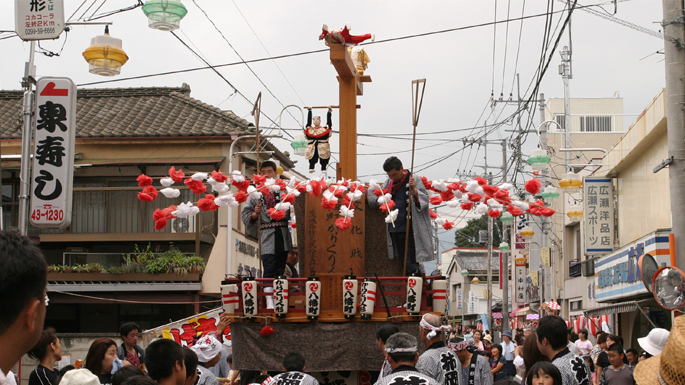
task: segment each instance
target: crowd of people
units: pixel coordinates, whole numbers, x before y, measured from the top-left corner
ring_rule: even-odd
[[[541,317],[537,328],[502,332],[502,344],[495,344],[490,333],[468,328],[457,334],[440,316],[428,313],[422,316],[415,334],[401,332],[395,324],[383,324],[378,328],[375,342],[384,357],[375,385],[620,385],[685,384],[685,365],[680,365],[685,347],[685,317],[676,317],[671,331],[655,328],[638,341],[642,351],[624,348],[624,340],[618,335],[599,332],[593,346],[586,329],[580,330],[578,341],[570,342],[570,331],[561,317],[552,315]],[[155,339],[144,349],[138,345],[139,326],[128,322],[120,327],[121,345],[109,338],[97,338],[90,346],[82,368],[66,367],[56,371],[55,364],[62,359],[63,349],[55,330],[43,324],[49,300],[46,289],[47,266],[41,252],[28,238],[12,233],[0,232],[0,358],[0,385],[17,385],[11,369],[26,352],[39,366],[30,374],[29,385],[248,385],[318,385],[318,381],[306,372],[305,359],[298,351],[287,355],[282,359],[282,372],[232,370],[232,357],[223,344],[223,333],[229,322],[228,316],[222,316],[215,331],[201,337],[191,347],[183,347],[173,340]],[[419,340],[426,349],[421,354]]]

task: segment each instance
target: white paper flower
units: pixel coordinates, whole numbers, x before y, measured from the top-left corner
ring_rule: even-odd
[[[182,203],[177,206],[177,210],[175,210],[172,214],[178,217],[179,218],[186,218],[186,217],[195,215],[200,212],[199,208],[193,205],[190,201],[186,203]]]
[[[347,196],[352,202],[357,201],[361,199],[363,195],[361,191],[356,189],[354,193],[351,193],[353,192],[347,193]]]
[[[208,173],[201,172],[197,172],[191,176],[192,179],[198,181],[202,181],[208,178]]]
[[[442,218],[443,217],[439,217],[435,219],[435,222],[440,226],[444,225],[446,223],[446,219]]]
[[[529,209],[530,207],[528,203],[523,201],[512,201],[512,203],[510,203],[516,207],[517,207],[523,211],[525,211]]]
[[[326,189],[323,193],[324,198],[329,201],[333,200],[337,200],[337,199],[331,191],[327,190]]]
[[[503,204],[499,202],[494,199],[489,199],[487,204],[488,204],[489,207],[493,209],[499,209],[501,210],[503,208]]]
[[[514,187],[513,184],[509,183],[504,183],[500,185],[499,188],[502,189],[509,191],[511,191],[513,188]]]
[[[229,205],[233,202],[237,203],[234,198],[233,194],[229,193],[227,194],[221,195],[217,197],[216,197],[214,201],[216,205],[221,207]]]
[[[460,183],[463,182],[459,179],[454,178],[450,178],[446,181],[449,183]]]
[[[174,183],[173,179],[169,177],[164,177],[166,178],[161,178],[160,181],[161,185],[165,187],[168,187],[174,184]]]
[[[381,189],[381,187],[374,178],[369,181],[369,191],[373,192],[373,191],[377,189]]]
[[[475,213],[478,215],[482,215],[486,214],[489,210],[488,205],[483,203],[479,203],[476,207],[475,209]]]
[[[462,192],[458,190],[454,190],[453,192],[456,198],[458,199],[462,198],[463,194]]]
[[[478,181],[472,180],[467,182],[466,181],[466,186],[465,188],[468,192],[473,193],[477,193],[479,186]]]
[[[245,181],[245,177],[242,175],[240,171],[236,170],[232,172],[232,179],[236,181],[236,183],[241,183]]]
[[[340,209],[340,215],[347,218],[348,217],[354,217],[354,210],[355,209],[351,208],[349,210],[347,206],[341,206]]]
[[[443,181],[445,180],[440,179],[440,180],[432,182],[432,187],[437,190],[444,192],[448,190],[447,185],[448,184]]]
[[[160,192],[167,198],[176,198],[180,196],[180,190],[172,188],[166,187],[168,188],[161,189]]]
[[[460,201],[457,199],[452,199],[452,200],[445,202],[449,208],[455,208],[459,206],[460,205]]]
[[[387,223],[391,223],[397,219],[398,211],[398,209],[395,209],[391,211],[387,217],[386,215],[385,222]]]
[[[250,198],[260,199],[262,195],[254,186],[249,186],[247,190],[246,191]]]

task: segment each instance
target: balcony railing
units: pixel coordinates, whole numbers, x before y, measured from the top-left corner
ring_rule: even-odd
[[[72,222],[67,229],[35,229],[42,234],[97,234],[152,233],[195,233],[198,228],[201,234],[216,234],[217,229],[216,212],[202,212],[191,218],[169,220],[166,227],[161,230],[154,230],[153,212],[158,208],[164,208],[174,204],[197,200],[197,196],[187,189],[181,189],[180,198],[167,199],[160,193],[154,202],[142,202],[137,197],[138,189],[118,188],[75,188],[73,195]]]

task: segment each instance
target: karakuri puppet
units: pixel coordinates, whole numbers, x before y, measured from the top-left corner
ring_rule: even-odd
[[[330,157],[330,148],[329,139],[331,135],[332,127],[331,117],[332,111],[330,106],[327,113],[327,122],[325,126],[321,127],[321,120],[320,116],[314,116],[312,122],[312,112],[310,108],[308,111],[307,125],[304,132],[308,142],[305,155],[306,159],[309,160],[309,172],[313,174],[315,165],[319,162],[321,166],[321,170],[325,173]]]
[[[319,40],[324,40],[326,45],[329,46],[332,44],[344,44],[350,46],[354,46],[366,40],[371,39],[371,41],[375,41],[375,34],[354,35],[350,35],[349,30],[351,30],[351,24],[347,23],[344,28],[333,29],[331,32],[326,24],[323,25],[322,32],[319,37]]]

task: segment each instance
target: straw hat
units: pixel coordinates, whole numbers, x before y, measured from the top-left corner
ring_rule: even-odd
[[[490,335],[485,335],[483,338],[483,340],[486,340],[490,342],[491,344],[492,342],[492,336]]]
[[[662,354],[657,355],[642,362],[636,366],[633,374],[635,380],[638,385],[648,385],[664,383],[670,385],[685,385],[685,367],[682,363],[682,358],[685,354],[685,316],[676,318],[669,337],[663,349]]]

